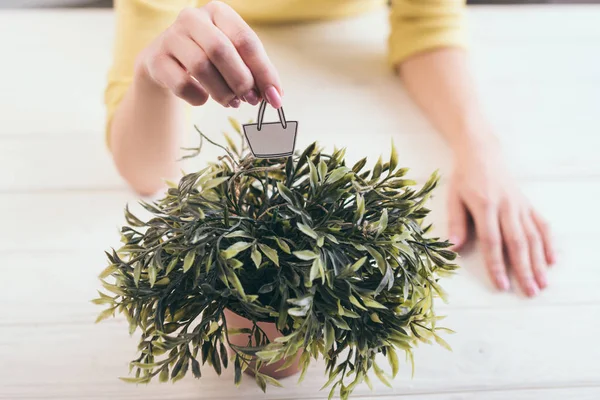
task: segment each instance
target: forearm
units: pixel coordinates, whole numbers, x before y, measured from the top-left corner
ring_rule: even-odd
[[[486,121],[476,95],[473,81],[470,75],[466,54],[463,50],[456,48],[445,48],[415,55],[401,63],[397,69],[410,95],[441,134],[445,137],[456,155],[469,150],[494,143],[495,139]]]
[[[176,162],[178,158],[184,130],[184,113],[183,102],[170,92],[152,82],[142,68],[138,68],[133,82],[115,112],[110,129],[110,145],[114,161],[120,173],[135,191],[143,195],[150,195],[155,193],[163,187],[165,179],[171,179],[175,177],[178,171]]]

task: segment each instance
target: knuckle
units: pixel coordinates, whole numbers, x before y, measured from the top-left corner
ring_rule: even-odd
[[[205,9],[214,14],[215,13],[220,11],[227,7],[228,7],[228,5],[221,1],[216,0],[212,0],[204,6]]]
[[[199,79],[203,78],[208,76],[212,67],[210,61],[203,57],[199,57],[191,63],[189,72],[195,77]]]
[[[188,94],[190,93],[194,86],[190,78],[186,76],[182,76],[182,77],[177,79],[173,84],[172,90],[174,94],[178,96],[179,97],[184,97]]]
[[[489,235],[484,235],[481,240],[482,240],[483,244],[488,248],[495,248],[500,246],[501,242],[500,238],[495,235],[491,235],[487,234]]]
[[[525,235],[528,243],[531,245],[537,245],[541,240],[540,236],[539,236],[538,232],[532,229],[532,230],[527,231]]]
[[[245,95],[248,91],[254,87],[254,81],[252,77],[245,74],[239,79],[239,80],[232,84],[231,88],[233,92],[240,96],[241,96]]]
[[[496,259],[493,259],[488,262],[488,268],[491,273],[495,275],[504,271],[504,266],[500,260]]]
[[[526,242],[527,241],[523,239],[525,238],[517,237],[513,237],[509,239],[508,240],[508,245],[510,249],[514,252],[520,253],[524,251]]]
[[[550,223],[549,225],[548,221],[541,217],[538,217],[538,223],[542,231],[543,230],[545,232],[550,232],[551,228]]]
[[[259,47],[259,43],[257,38],[255,34],[249,29],[245,29],[240,31],[233,36],[232,42],[236,48],[241,53],[247,54],[251,54],[257,51]]]
[[[217,42],[206,51],[209,58],[215,62],[219,62],[224,61],[227,59],[228,54],[230,50],[226,44],[221,42]]]
[[[180,12],[177,19],[177,22],[182,23],[186,25],[195,21],[198,15],[198,9],[193,7],[187,7],[180,11]]]
[[[498,203],[489,196],[485,195],[479,195],[474,197],[477,204],[485,211],[492,211],[496,210],[498,207]]]

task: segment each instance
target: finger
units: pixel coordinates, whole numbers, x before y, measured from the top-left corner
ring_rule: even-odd
[[[220,2],[210,2],[208,9],[216,26],[230,39],[241,57],[250,70],[260,94],[275,108],[280,108],[282,104],[281,97],[283,93],[278,73],[270,60],[262,43],[256,34],[242,18],[229,6]]]
[[[149,66],[149,72],[153,79],[158,82],[163,86],[168,88],[177,96],[194,106],[204,105],[210,96],[208,94],[198,82],[194,81],[184,69],[176,60],[169,56],[163,56],[154,63]]]
[[[491,277],[498,289],[503,290],[508,290],[510,286],[503,257],[501,236],[498,218],[498,212],[496,207],[491,206],[475,208],[469,209],[474,218],[475,226],[477,235],[482,245],[486,264]]]
[[[535,224],[531,218],[529,213],[525,213],[521,218],[521,222],[526,236],[529,248],[530,261],[535,279],[539,288],[544,289],[547,285],[547,280],[546,271],[547,267],[544,255],[542,239],[540,234]]]
[[[556,264],[556,254],[555,250],[554,243],[549,225],[536,211],[532,210],[531,213],[531,217],[539,232],[541,236],[543,244],[546,261],[549,266]]]
[[[528,244],[518,212],[509,205],[500,210],[500,222],[502,233],[504,243],[505,243],[511,264],[515,271],[517,278],[522,289],[527,296],[535,296],[539,291],[539,289],[533,275],[529,254]]]
[[[448,203],[449,213],[449,232],[450,240],[453,244],[452,249],[456,251],[462,247],[466,241],[467,235],[467,212],[465,206],[462,202],[456,191],[450,190]]]
[[[224,106],[235,105],[233,101],[236,97],[223,78],[204,52],[192,39],[177,32],[173,32],[169,37],[168,50],[173,57],[178,60],[191,76],[193,77],[201,84],[214,100]]]
[[[253,76],[250,70],[246,65],[235,47],[231,41],[213,22],[208,14],[205,12],[196,14],[192,18],[197,19],[192,23],[188,24],[190,37],[204,52],[212,64],[218,71],[230,89],[237,97],[242,98],[254,88],[255,84]]]

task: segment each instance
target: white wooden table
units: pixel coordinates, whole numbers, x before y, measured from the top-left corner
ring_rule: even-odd
[[[284,381],[285,389],[270,388],[264,396],[249,378],[235,389],[231,370],[219,378],[206,371],[200,381],[190,378],[176,384],[126,385],[116,378],[127,374],[127,362],[135,356],[136,338],[129,338],[122,318],[93,325],[98,308],[89,302],[99,286],[96,275],[106,265],[102,251],[117,243],[124,204],[136,199],[119,178],[104,147],[102,93],[109,63],[113,21],[110,11],[2,11],[0,17],[0,207],[2,211],[0,239],[0,399],[322,399],[326,394],[317,390],[324,382],[322,364],[313,365],[305,382],[297,387],[294,378]],[[524,190],[554,226],[561,259],[550,275],[550,288],[531,301],[515,294],[499,294],[490,289],[479,252],[473,248],[462,256],[459,276],[445,282],[451,302],[438,308],[458,334],[447,338],[455,352],[425,346],[416,350],[417,374],[412,380],[407,366],[389,389],[379,385],[372,394],[365,385],[356,389],[355,398],[370,399],[600,399],[600,272],[598,254],[600,175],[600,7],[555,7],[479,7],[469,11],[474,66],[485,104]],[[399,82],[385,68],[386,13],[378,12],[354,20],[303,26],[258,29],[285,82],[287,117],[300,120],[300,147],[318,138],[324,146],[346,145],[350,157],[386,155],[390,137],[394,137],[399,148],[401,164],[412,167],[412,176],[421,181],[437,167],[446,175],[451,161],[445,145],[406,97]],[[227,126],[226,115],[233,115],[244,121],[254,116],[255,109],[223,110],[211,105],[195,113],[194,121],[215,138]],[[440,234],[446,233],[445,185],[432,202],[434,221]],[[211,150],[202,155],[203,161],[217,154]]]

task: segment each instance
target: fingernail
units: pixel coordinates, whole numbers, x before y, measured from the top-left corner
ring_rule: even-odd
[[[526,290],[526,294],[530,297],[536,296],[539,292],[539,290],[536,284],[532,282],[528,282]]]
[[[544,275],[538,277],[538,283],[541,289],[542,289],[546,288],[548,284],[547,281],[547,277]]]
[[[259,98],[257,92],[253,89],[251,90],[243,96],[246,102],[247,102],[252,105],[257,105],[259,102]]]
[[[234,108],[238,108],[239,107],[241,103],[240,99],[236,97],[229,103],[229,107],[230,106]]]
[[[499,288],[503,291],[506,291],[510,289],[510,283],[506,275],[500,274],[496,276],[497,283]]]
[[[282,100],[280,95],[277,90],[274,86],[269,86],[265,91],[265,95],[267,102],[273,107],[277,109],[282,107]]]

